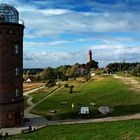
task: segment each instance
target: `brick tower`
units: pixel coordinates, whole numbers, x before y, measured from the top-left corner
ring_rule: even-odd
[[[92,52],[93,51],[89,50],[88,57],[88,62],[91,62],[92,60]]]
[[[23,64],[23,34],[24,26],[23,22],[19,21],[19,14],[17,10],[13,7],[9,5],[5,4],[0,4],[0,127],[9,127],[18,126],[23,124],[24,113],[24,109],[23,88],[23,80],[22,76]]]

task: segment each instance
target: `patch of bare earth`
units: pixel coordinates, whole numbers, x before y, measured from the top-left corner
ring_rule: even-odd
[[[120,79],[125,83],[131,86],[130,87],[130,88],[137,92],[140,92],[140,83],[134,79],[132,78],[134,77],[122,77],[117,75],[113,75],[114,78]]]
[[[34,89],[38,87],[40,87],[44,85],[44,83],[37,82],[33,82],[31,83],[23,83],[23,88],[24,92],[27,91]]]

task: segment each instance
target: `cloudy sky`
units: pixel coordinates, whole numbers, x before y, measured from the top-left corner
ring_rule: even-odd
[[[125,59],[127,63],[128,62],[136,62],[140,61],[140,0],[5,0],[0,0],[0,3],[5,3],[13,5],[18,10],[20,14],[20,18],[24,20],[25,24],[24,45],[24,68],[36,68],[34,67],[43,68],[48,66],[55,67],[61,65],[67,64],[82,63],[87,63],[87,58],[88,50],[91,49],[93,53],[93,59],[97,60],[100,66],[105,66],[111,62],[119,62]]]

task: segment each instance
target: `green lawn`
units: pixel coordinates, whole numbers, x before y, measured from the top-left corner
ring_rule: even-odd
[[[30,94],[30,96],[32,96],[33,97],[32,102],[35,103],[36,103],[42,99],[50,94],[51,92],[52,91],[58,87],[53,87],[49,88],[47,87],[42,89],[41,89],[35,92]]]
[[[121,121],[117,122],[99,123],[81,124],[68,125],[52,126],[48,126],[38,131],[32,133],[19,135],[11,137],[10,137],[6,140],[140,140],[140,121],[136,120],[132,120],[130,121]]]
[[[30,106],[28,105],[27,102],[28,97],[26,96],[24,96],[24,107],[26,110],[26,108]]]
[[[33,97],[32,102],[35,103],[39,101],[48,95],[47,92],[48,94],[48,89],[46,87],[45,89],[41,89],[29,95]]]
[[[62,88],[53,95],[41,103],[32,110],[33,113],[40,114],[46,117],[51,120],[60,119],[64,119],[79,118],[79,113],[81,105],[82,106],[89,106],[90,102],[95,102],[97,106],[91,107],[90,108],[90,117],[93,118],[102,117],[106,117],[106,116],[102,116],[97,110],[101,105],[112,107],[115,111],[111,114],[107,116],[114,116],[130,114],[140,112],[140,93],[136,93],[129,89],[129,86],[118,80],[111,77],[103,77],[99,80],[96,80],[90,81],[87,83],[82,83],[82,84],[77,82],[73,83],[74,85],[74,93],[70,94],[69,93],[69,88]],[[52,110],[56,110],[56,114],[50,114],[49,111]],[[64,105],[60,103],[67,100],[68,104]],[[71,106],[73,102],[75,106],[73,110],[72,110]]]

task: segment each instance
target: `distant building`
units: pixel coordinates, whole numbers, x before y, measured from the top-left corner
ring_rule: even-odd
[[[23,76],[22,78],[23,72],[22,74],[23,68],[23,34],[24,26],[22,20],[20,23],[19,18],[19,14],[17,10],[13,7],[9,5],[5,4],[0,4],[0,128],[3,127],[14,127],[23,124],[24,114],[24,109],[23,88]]]
[[[92,68],[97,69],[98,67],[98,62],[92,59],[92,52],[93,51],[89,50],[88,57],[88,63],[86,65],[86,69],[88,70]]]
[[[33,81],[29,78],[25,81],[29,83]]]
[[[88,62],[92,62],[92,52],[93,51],[89,50],[88,57]]]

